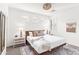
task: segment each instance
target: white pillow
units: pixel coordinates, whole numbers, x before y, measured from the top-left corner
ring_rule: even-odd
[[[29,36],[33,36],[32,32],[29,32]]]

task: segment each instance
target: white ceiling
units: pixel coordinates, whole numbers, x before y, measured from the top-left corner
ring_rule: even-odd
[[[46,13],[43,9],[43,7],[42,9],[43,3],[20,3],[18,4],[9,4],[9,7],[17,8],[23,10],[32,12],[46,15],[50,16],[54,13],[52,12]],[[79,4],[75,3],[52,3],[53,6],[54,4],[54,8],[56,11],[69,8],[76,6],[78,6]]]

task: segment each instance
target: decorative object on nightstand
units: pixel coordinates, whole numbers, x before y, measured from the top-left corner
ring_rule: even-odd
[[[23,28],[19,28],[20,36],[21,38],[23,35]]]

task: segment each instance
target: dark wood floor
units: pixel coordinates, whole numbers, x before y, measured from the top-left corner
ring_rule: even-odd
[[[62,47],[55,49],[51,51],[46,52],[40,55],[79,55],[79,47],[78,47],[71,45],[67,44]],[[36,53],[35,53],[33,48],[31,46],[27,45],[25,46],[20,46],[15,48],[11,47],[8,47],[7,50],[7,55],[36,55]]]

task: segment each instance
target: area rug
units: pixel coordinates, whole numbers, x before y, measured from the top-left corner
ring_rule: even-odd
[[[44,54],[41,55],[79,55],[79,47],[74,46],[69,44],[67,44],[61,47],[51,51]],[[20,51],[22,55],[36,55],[34,52],[32,47],[28,45],[27,45],[23,47],[20,47]]]

